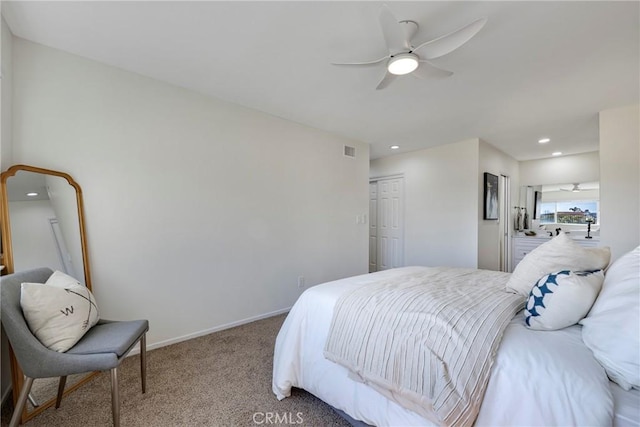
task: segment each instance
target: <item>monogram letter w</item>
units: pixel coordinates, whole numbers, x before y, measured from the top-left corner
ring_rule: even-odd
[[[66,308],[64,309],[66,310],[60,310],[63,315],[68,316],[69,314],[73,314],[74,308],[73,310],[73,306],[71,306]]]

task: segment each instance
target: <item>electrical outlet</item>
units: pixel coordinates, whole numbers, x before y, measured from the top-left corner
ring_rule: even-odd
[[[305,281],[304,276],[298,276],[297,282],[298,288],[299,289],[301,289],[305,287]]]
[[[367,215],[365,214],[361,214],[363,215],[356,215],[356,224],[366,224],[367,222]]]

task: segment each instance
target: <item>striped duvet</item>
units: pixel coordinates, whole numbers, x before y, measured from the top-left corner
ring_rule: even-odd
[[[368,384],[390,399],[438,424],[454,426],[471,426],[478,413],[490,374],[490,370],[505,327],[517,312],[523,308],[524,297],[504,291],[509,274],[492,271],[439,267],[409,271],[397,277],[387,278],[344,294],[337,302],[324,352],[325,357],[348,368],[356,378]]]

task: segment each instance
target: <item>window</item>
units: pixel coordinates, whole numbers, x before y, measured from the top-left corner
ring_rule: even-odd
[[[591,218],[593,224],[598,224],[599,202],[592,200],[583,200],[579,201],[543,202],[541,205],[540,224],[547,224],[558,223],[565,224],[587,224],[587,219]]]

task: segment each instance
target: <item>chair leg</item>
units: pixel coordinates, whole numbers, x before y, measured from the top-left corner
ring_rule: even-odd
[[[144,394],[146,391],[146,333],[144,333],[141,338],[140,343],[140,355],[141,371],[142,393]]]
[[[31,393],[29,393],[27,398],[28,400],[34,408],[36,408],[40,405],[39,404],[35,399]],[[26,379],[26,376],[23,375],[23,381],[27,380]]]
[[[10,422],[9,427],[16,427],[19,425],[24,407],[34,380],[34,378],[26,377],[25,375],[25,381],[20,392],[19,397],[17,402]]]
[[[117,367],[111,369],[111,383],[112,401],[112,405],[113,427],[120,427],[120,406],[118,386],[118,378]]]
[[[36,408],[40,405],[39,404],[35,399],[31,393],[29,393],[28,396],[28,400],[34,408]]]
[[[60,407],[63,395],[66,382],[67,376],[61,376],[59,382],[58,390],[55,407],[56,409]]]

